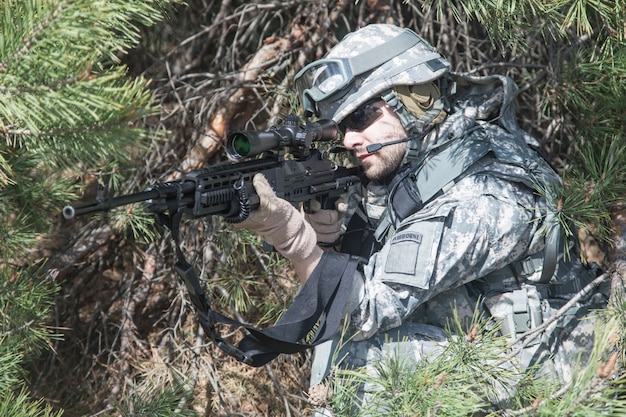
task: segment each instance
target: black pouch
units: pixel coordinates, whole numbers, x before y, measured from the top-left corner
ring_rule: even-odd
[[[416,178],[412,166],[407,165],[395,176],[390,185],[391,192],[389,204],[395,215],[400,222],[410,215],[420,210],[423,206],[422,199],[416,183]]]

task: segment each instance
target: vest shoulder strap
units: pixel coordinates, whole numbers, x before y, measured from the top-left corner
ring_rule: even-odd
[[[412,176],[422,202],[420,207],[415,207],[415,212],[436,197],[443,194],[464,177],[485,168],[479,163],[489,154],[500,163],[507,165],[524,168],[523,172],[528,175],[531,171],[529,167],[523,167],[524,163],[530,160],[524,156],[517,153],[535,153],[526,145],[513,147],[517,152],[503,151],[504,146],[499,146],[491,141],[488,136],[473,131],[463,137],[451,140],[443,147],[429,154],[415,169]],[[560,226],[553,216],[549,216],[546,220],[546,244],[541,279],[542,283],[548,282],[554,274],[560,248],[561,235],[562,231]],[[392,202],[394,197],[390,196],[390,205],[387,209],[375,233],[377,241],[381,243],[395,230],[394,214],[389,211],[393,209]],[[530,180],[526,176],[520,175],[518,181],[528,185]],[[547,180],[552,174],[543,176]]]

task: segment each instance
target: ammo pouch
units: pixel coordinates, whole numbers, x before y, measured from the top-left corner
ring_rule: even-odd
[[[575,294],[581,290],[594,279],[594,274],[578,261],[570,263],[559,262],[559,266],[552,280],[545,283],[535,280],[545,266],[543,259],[543,251],[492,273],[478,281],[483,297],[483,304],[500,325],[501,334],[513,340],[519,339],[523,334],[536,328],[551,317],[561,306]],[[585,304],[592,295],[591,293],[587,299],[582,299],[578,305],[571,308],[575,311],[581,304]],[[539,344],[540,338],[536,338],[529,345]]]
[[[508,337],[512,340],[516,340],[523,334],[537,327],[543,323],[544,316],[542,311],[546,311],[546,300],[543,300],[539,292],[534,285],[525,285],[519,289],[490,296],[484,299],[484,304],[490,312],[491,316],[495,318],[500,325],[501,334]],[[538,342],[540,339],[534,339]]]

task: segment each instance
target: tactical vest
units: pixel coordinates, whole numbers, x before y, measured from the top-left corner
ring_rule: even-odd
[[[460,137],[450,136],[411,163],[405,164],[394,177],[389,185],[389,195],[386,208],[375,231],[370,238],[372,247],[362,251],[352,248],[369,239],[362,236],[352,239],[352,243],[345,243],[341,248],[352,254],[359,254],[365,258],[382,247],[388,237],[393,235],[399,224],[405,219],[447,191],[466,176],[482,173],[487,173],[510,181],[519,183],[543,193],[552,192],[559,183],[558,176],[537,150],[520,141],[492,140],[488,133],[489,129],[502,129],[484,122],[475,121],[475,126],[468,131],[462,131]],[[551,213],[547,213],[546,224],[546,256],[542,257],[543,265],[536,265],[544,270],[541,280],[547,282],[551,277],[555,269],[561,231],[559,224]],[[348,230],[363,229],[363,220],[361,219],[348,226]],[[450,123],[455,123],[454,118],[468,117],[461,112],[450,117]],[[503,138],[501,133],[491,137]],[[529,266],[527,260],[524,269]]]
[[[402,167],[389,184],[387,206],[371,238],[373,244],[369,251],[377,252],[395,232],[401,222],[446,192],[465,177],[478,174],[487,174],[521,184],[546,196],[548,205],[561,181],[554,170],[536,149],[507,133],[503,128],[484,122],[476,121],[474,126],[457,137],[451,136],[413,162]],[[487,284],[486,290],[494,290],[501,293],[510,293],[506,302],[512,306],[501,318],[502,332],[514,338],[541,323],[539,302],[548,298],[574,293],[592,280],[592,274],[580,268],[566,278],[561,277],[558,286],[550,283],[556,272],[562,253],[561,226],[549,207],[541,231],[545,236],[545,248],[538,253],[530,255],[484,277]],[[532,287],[520,287],[520,280],[533,276]],[[464,117],[463,113],[450,116],[459,118]],[[366,257],[367,253],[359,254]]]

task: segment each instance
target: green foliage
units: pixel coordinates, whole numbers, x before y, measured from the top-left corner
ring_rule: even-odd
[[[600,30],[603,40],[602,49],[611,49],[614,45],[624,41],[623,23],[626,19],[626,12],[620,0],[562,0],[547,2],[540,0],[530,0],[515,2],[506,2],[499,0],[463,0],[459,1],[445,0],[426,0],[423,7],[435,7],[439,16],[443,16],[445,10],[450,10],[458,21],[476,19],[487,32],[493,44],[503,51],[515,50],[519,47],[526,49],[531,45],[527,42],[531,33],[538,33],[548,41],[572,36],[572,32],[579,38],[596,34]]]
[[[42,325],[45,321],[52,303],[53,297],[56,292],[56,285],[52,282],[44,279],[40,270],[30,268],[19,271],[10,269],[4,266],[0,270],[0,286],[2,290],[0,294],[0,347],[3,353],[18,352],[22,355],[27,354],[47,346],[50,335],[47,329]]]
[[[133,238],[137,242],[151,242],[160,237],[159,230],[156,226],[156,222],[155,217],[151,214],[146,212],[140,204],[134,204],[129,206],[113,210],[104,215],[109,219],[115,230],[129,230]],[[102,214],[97,214],[93,217],[102,218]]]
[[[612,415],[624,415],[626,411],[626,404],[623,400],[625,385],[624,377],[617,372],[619,365],[616,360],[618,347],[616,337],[621,331],[623,324],[614,316],[615,310],[610,309],[597,314],[602,314],[602,319],[596,330],[594,347],[587,364],[578,366],[572,378],[573,383],[563,386],[556,384],[546,384],[539,375],[528,375],[533,378],[526,381],[526,391],[533,394],[526,402],[520,402],[511,415],[526,415],[530,414],[540,416],[575,416],[586,417]]]
[[[25,391],[21,391],[19,394],[15,395],[9,392],[3,392],[5,395],[0,402],[0,415],[4,416],[19,417],[60,417],[64,413],[61,411],[54,411],[41,400],[32,402]]]
[[[142,136],[142,129],[130,130],[128,124],[154,112],[150,107],[150,94],[145,80],[125,78],[126,68],[119,63],[118,54],[123,53],[137,41],[138,31],[137,24],[150,24],[160,17],[158,8],[163,5],[164,1],[136,2],[123,1],[69,1],[63,2],[41,1],[5,1],[0,18],[2,33],[0,40],[0,99],[0,131],[12,148],[28,152],[28,156],[40,158],[49,165],[53,163],[60,168],[72,167],[81,162],[103,162],[113,156],[117,159],[126,159],[124,147],[133,141],[127,135]]]
[[[215,291],[215,296],[219,303],[220,308],[233,310],[239,313],[244,313],[254,308],[260,316],[256,322],[257,325],[273,323],[279,318],[294,295],[292,291],[286,294],[284,299],[276,299],[275,294],[267,297],[266,290],[268,282],[272,279],[272,272],[276,269],[284,271],[287,267],[288,262],[276,252],[267,251],[263,248],[264,244],[258,235],[245,229],[235,231],[233,226],[218,218],[213,218],[214,232],[211,237],[213,243],[219,247],[221,252],[228,255],[226,261],[215,268],[215,277],[211,278],[211,286]],[[251,268],[253,263],[260,263],[259,268]],[[275,287],[274,292],[280,289]]]
[[[621,206],[626,198],[626,141],[624,137],[623,120],[626,109],[626,88],[624,88],[624,74],[626,74],[626,44],[614,49],[614,55],[594,60],[594,49],[578,50],[564,72],[561,86],[557,90],[556,100],[573,115],[577,121],[571,140],[576,152],[565,172],[566,188],[560,197],[561,217],[564,222],[570,222],[579,227],[591,227],[600,239],[607,241],[611,239],[611,212]]]
[[[151,24],[161,17],[162,8],[170,2],[164,0],[144,1],[84,1],[6,0],[0,8],[0,138],[0,216],[11,220],[0,226],[0,235],[3,239],[2,259],[16,258],[33,244],[37,235],[48,230],[53,218],[50,213],[58,214],[59,208],[72,199],[74,175],[91,170],[96,166],[105,172],[115,172],[121,161],[127,161],[133,147],[141,146],[141,139],[147,135],[145,128],[133,127],[134,123],[155,112],[146,80],[126,77],[127,70],[120,62],[120,56],[138,42],[139,26]]]
[[[9,392],[20,383],[22,356],[20,353],[10,351],[8,346],[4,347],[0,346],[2,348],[2,352],[0,355],[0,392]]]
[[[40,270],[30,269],[15,271],[4,265],[0,269],[0,392],[8,394],[10,398],[1,398],[0,403],[0,415],[13,416],[31,415],[36,416],[46,416],[51,415],[48,409],[37,411],[40,407],[28,403],[26,394],[22,392],[14,398],[11,392],[19,388],[24,377],[22,367],[24,361],[48,345],[51,335],[48,329],[43,325],[51,307],[56,289],[54,283],[43,279]]]
[[[593,227],[595,235],[606,241],[610,241],[612,228],[611,210],[623,203],[626,195],[626,147],[623,136],[614,137],[599,137],[589,140],[579,142],[579,158],[571,169],[571,173],[565,178],[567,187],[560,190],[558,215],[562,225],[573,224],[579,228]]]
[[[0,254],[0,258],[7,260],[22,257],[27,248],[31,247],[35,244],[40,233],[47,230],[51,219],[48,213],[59,212],[60,202],[70,198],[72,187],[59,180],[54,167],[41,164],[38,158],[31,158],[28,153],[17,149],[9,149],[4,159],[10,167],[12,175],[11,184],[5,187],[0,186],[0,217],[9,220],[0,224],[0,234],[3,244]]]
[[[52,335],[44,325],[57,287],[45,277],[44,269],[27,267],[29,251],[59,216],[62,205],[75,199],[77,177],[85,173],[117,175],[120,167],[147,136],[147,131],[136,124],[144,118],[155,113],[147,80],[129,78],[120,58],[139,41],[139,26],[152,24],[162,17],[162,13],[169,0],[103,0],[99,1],[5,0],[0,6],[0,215],[5,221],[0,225],[2,245],[0,253],[0,341],[0,387],[3,397],[0,401],[0,415],[21,416],[58,416],[39,402],[31,402],[27,392],[19,391],[24,376],[21,367],[30,355],[48,346]]]
[[[124,417],[146,416],[155,417],[189,417],[198,415],[192,410],[184,409],[180,409],[181,398],[190,394],[182,386],[165,387],[150,386],[131,394],[125,396],[123,400],[114,405],[116,413],[111,415],[118,415]]]
[[[342,417],[366,415],[385,415],[391,417],[418,416],[469,416],[473,415],[514,416],[530,415],[543,416],[584,416],[618,415],[626,414],[626,405],[621,399],[625,390],[623,377],[612,379],[617,367],[615,360],[616,336],[621,327],[619,315],[607,314],[597,329],[594,349],[587,364],[578,368],[572,378],[575,383],[563,385],[547,379],[545,375],[532,367],[522,376],[502,359],[509,356],[511,347],[507,339],[499,335],[493,324],[478,315],[474,317],[469,331],[454,317],[451,330],[456,336],[450,338],[450,343],[434,355],[418,362],[397,352],[388,352],[370,369],[336,370],[332,380],[331,408]],[[367,400],[358,407],[357,390],[363,385],[367,392]]]
[[[507,44],[507,49],[501,49],[505,51],[519,45],[524,47],[528,46],[523,34],[530,30],[540,17],[542,5],[538,1],[504,2],[497,0],[484,1],[478,0],[469,0],[457,2],[449,0],[428,0],[424,2],[424,7],[436,7],[438,17],[444,15],[445,11],[450,10],[457,21],[463,21],[468,17],[477,21],[485,28],[492,42],[501,47]]]
[[[618,329],[626,329],[626,296],[622,290],[615,292],[611,310],[606,311],[610,321],[615,323]],[[620,354],[620,363],[626,363],[626,332],[618,332],[619,340],[613,342],[618,346],[617,350]]]
[[[332,408],[341,416],[373,415],[404,416],[422,415],[467,416],[488,406],[490,398],[495,398],[503,392],[511,390],[510,383],[515,375],[511,370],[495,365],[507,352],[508,344],[505,338],[498,336],[496,327],[476,312],[470,324],[462,324],[458,317],[451,318],[450,343],[442,346],[438,352],[417,362],[398,351],[390,352],[374,365],[373,372],[364,369],[348,370],[337,370],[333,382]],[[356,392],[363,383],[369,395],[366,402],[357,409],[354,404],[359,402],[356,398]]]
[[[592,45],[578,45],[572,48],[571,52],[563,57],[563,62],[559,63],[561,70],[558,77],[553,84],[553,94],[547,95],[544,110],[550,116],[549,109],[555,106],[566,111],[571,116],[574,123],[571,130],[567,131],[571,143],[600,141],[596,146],[602,146],[605,137],[612,137],[619,141],[619,137],[623,134],[623,118],[626,113],[626,88],[624,88],[624,74],[626,74],[626,43],[622,42],[607,53],[600,51]]]
[[[258,283],[260,277],[251,275],[249,270],[250,260],[253,256],[253,248],[259,246],[258,238],[248,231],[244,230],[238,235],[221,220],[215,219],[213,223],[218,223],[222,226],[217,226],[212,237],[213,243],[217,245],[222,253],[228,254],[227,260],[216,268],[215,275],[211,282],[213,287],[217,289],[217,298],[220,308],[233,309],[238,312],[247,312],[253,303],[251,292]]]

